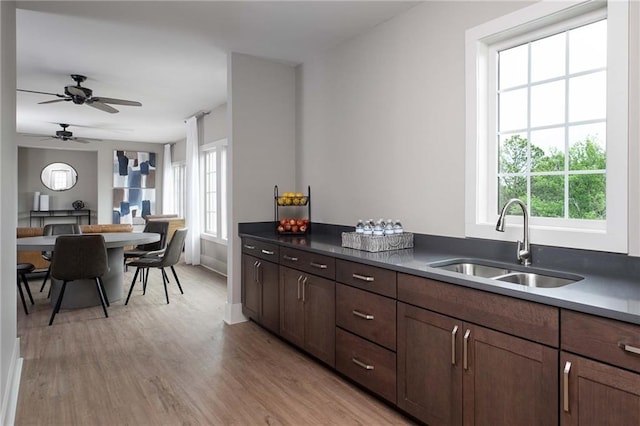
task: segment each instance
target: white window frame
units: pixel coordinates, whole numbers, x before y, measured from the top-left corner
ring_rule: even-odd
[[[222,164],[223,160],[222,149],[226,150],[226,156],[228,156],[228,142],[226,137],[200,146],[200,163],[201,185],[201,199],[203,200],[201,220],[201,227],[203,231],[201,235],[202,239],[227,245],[229,236],[225,236],[227,219],[226,214],[226,199],[222,199],[226,196],[226,187],[227,176],[223,176],[227,171],[226,165]],[[216,207],[217,211],[216,220],[216,226],[218,234],[208,233],[205,226],[206,206],[207,202],[205,192],[205,153],[209,152],[214,150],[216,151]]]
[[[516,41],[527,34],[550,35],[561,31],[558,26],[570,21],[575,24],[592,22],[599,14],[608,19],[607,62],[607,167],[606,175],[607,217],[605,221],[546,219],[534,220],[530,225],[530,241],[535,244],[628,253],[628,195],[627,191],[628,155],[628,1],[617,0],[606,3],[593,1],[572,3],[544,1],[470,29],[466,33],[466,122],[465,233],[467,237],[512,241],[522,238],[522,218],[509,217],[505,233],[496,232],[495,227],[498,215],[495,208],[497,187],[495,178],[497,156],[495,116],[497,110],[491,90],[496,85],[492,80],[496,70],[495,57],[496,47],[505,48],[504,40]]]
[[[186,186],[186,161],[180,161],[178,162],[172,162],[172,168],[173,190],[174,191],[173,198],[173,204],[172,208],[174,213],[178,215],[178,217],[185,218],[185,208]],[[178,182],[175,175],[177,170],[181,170],[182,179]]]

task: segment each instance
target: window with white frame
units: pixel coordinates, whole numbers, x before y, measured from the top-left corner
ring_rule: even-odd
[[[216,239],[227,240],[226,194],[226,182],[227,140],[223,139],[218,141],[203,145],[201,148],[201,172],[203,180],[202,186],[204,205],[203,218],[204,234],[215,238]]]
[[[173,180],[173,204],[174,202],[173,210],[179,217],[184,218],[185,216],[185,203],[186,185],[185,166],[184,162],[172,164]]]
[[[533,243],[624,252],[627,248],[626,216],[627,126],[627,58],[626,2],[592,3],[569,7],[565,4],[542,2],[467,31],[467,118],[466,235],[494,239],[502,237],[495,232],[495,221],[502,206],[511,198],[518,198],[526,203],[531,217],[531,237]]]

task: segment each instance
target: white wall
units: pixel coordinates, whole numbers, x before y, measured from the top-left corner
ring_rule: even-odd
[[[0,211],[0,239],[1,243],[0,248],[0,331],[0,424],[13,424],[22,361],[17,333],[16,306],[16,275],[15,271],[16,257],[16,238],[15,229],[17,222],[16,206],[17,200],[16,170],[17,150],[15,142],[16,56],[15,15],[15,1],[0,1],[0,160],[0,192],[2,196]]]
[[[95,173],[97,185],[96,191],[97,195],[97,207],[91,207],[97,209],[97,223],[104,224],[112,223],[113,183],[113,160],[114,150],[127,150],[134,151],[155,152],[158,167],[156,171],[156,213],[160,213],[159,209],[162,204],[162,178],[163,144],[138,142],[105,140],[101,141],[92,141],[86,144],[82,144],[48,139],[43,141],[38,138],[27,137],[18,135],[16,140],[18,145],[22,147],[85,151],[92,151],[97,153],[97,167]]]
[[[231,53],[228,58],[228,112],[231,120],[229,130],[229,156],[230,220],[228,256],[230,267],[228,271],[228,301],[225,321],[232,323],[240,320],[241,284],[240,241],[237,235],[239,222],[273,220],[273,185],[278,184],[282,187],[289,187],[295,183],[295,141],[296,113],[295,109],[296,97],[295,89],[296,73],[294,67],[243,54]]]
[[[416,232],[460,237],[464,236],[465,85],[464,76],[465,29],[528,5],[524,2],[484,2],[426,2],[352,40],[315,57],[298,68],[298,118],[299,160],[296,177],[298,186],[311,185],[313,221],[354,225],[358,219],[392,218],[401,220],[406,229]]]
[[[202,118],[203,126],[203,142],[204,144],[216,141],[228,137],[227,114],[227,105],[226,103],[212,109],[208,115],[206,115]]]
[[[227,111],[227,105],[226,103],[211,110],[209,114],[204,116],[201,121],[203,130],[202,141],[203,144],[214,142],[221,139],[228,138],[228,131],[227,124],[228,120]],[[228,264],[227,245],[220,242],[202,238],[201,243],[201,264],[224,275],[227,275]]]

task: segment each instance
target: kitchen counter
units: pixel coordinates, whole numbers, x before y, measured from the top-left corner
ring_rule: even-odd
[[[414,249],[399,250],[373,253],[341,247],[341,232],[352,229],[333,225],[313,224],[313,232],[305,236],[280,236],[274,230],[271,222],[262,223],[240,224],[240,237],[246,237],[331,256],[340,259],[355,261],[396,271],[466,287],[623,321],[640,325],[640,259],[620,254],[604,253],[582,250],[565,249],[532,245],[533,266],[524,268],[515,261],[515,243],[486,240],[455,238],[414,234]],[[503,263],[511,268],[541,273],[566,273],[578,275],[585,278],[563,287],[553,288],[530,287],[447,271],[428,266],[432,263],[451,259],[472,259]]]

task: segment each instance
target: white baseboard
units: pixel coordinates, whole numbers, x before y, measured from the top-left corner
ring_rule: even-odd
[[[231,304],[228,302],[226,302],[225,309],[225,316],[224,320],[226,324],[232,325],[234,324],[249,321],[242,313],[242,303]]]
[[[6,386],[0,414],[1,425],[10,426],[14,425],[18,398],[23,360],[20,356],[20,338],[16,338],[9,367]]]
[[[201,255],[201,261],[200,266],[202,266],[225,277],[227,276],[227,266],[226,262],[223,262],[218,259],[209,256]]]

